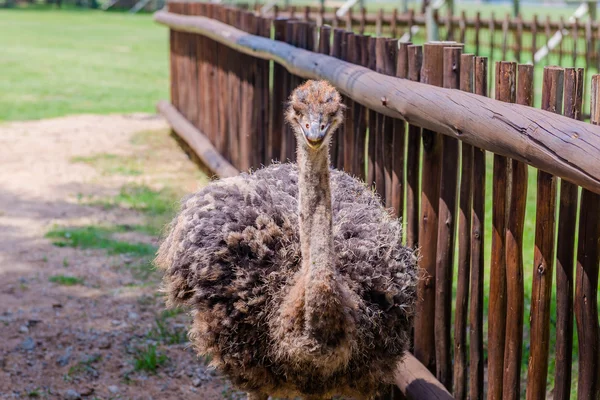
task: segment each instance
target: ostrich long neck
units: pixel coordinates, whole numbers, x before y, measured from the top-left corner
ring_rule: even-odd
[[[298,153],[299,177],[299,206],[300,216],[299,220],[300,230],[300,237],[303,267],[305,271],[308,271],[312,279],[317,279],[333,272],[334,262],[333,243],[331,194],[328,152],[326,148],[322,148],[316,152],[309,152],[301,148]]]
[[[310,335],[328,346],[337,346],[343,336],[342,332],[347,328],[342,289],[338,281],[335,266],[335,259],[332,220],[332,207],[328,150],[325,146],[319,150],[312,152],[302,148],[298,149],[299,180],[300,236],[302,259],[302,269],[305,276],[305,327]]]

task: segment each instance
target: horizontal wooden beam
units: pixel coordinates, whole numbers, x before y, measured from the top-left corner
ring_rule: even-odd
[[[204,165],[218,176],[222,178],[238,175],[239,171],[233,166],[219,153],[206,136],[190,123],[173,105],[168,102],[163,100],[157,104],[157,110],[167,121],[178,136],[185,141],[204,164]]]
[[[594,192],[600,193],[600,126],[596,126],[530,107],[502,102],[465,92],[435,87],[380,74],[363,67],[266,38],[252,35],[220,22],[204,17],[180,15],[162,11],[154,14],[155,20],[175,30],[200,34],[238,51],[262,59],[273,60],[286,68],[290,73],[309,79],[325,79],[355,101],[375,111],[461,140],[476,147],[518,160],[568,180]]]
[[[394,374],[394,381],[396,385],[408,400],[423,400],[427,399],[438,400],[453,400],[452,396],[447,390],[425,366],[410,353],[407,352],[403,361],[399,363]]]

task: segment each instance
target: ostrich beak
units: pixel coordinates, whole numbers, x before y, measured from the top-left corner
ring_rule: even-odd
[[[319,122],[321,121],[311,121],[308,129],[303,130],[304,136],[308,144],[313,148],[318,148],[323,142],[326,136],[327,132],[329,128],[329,124],[326,125]]]

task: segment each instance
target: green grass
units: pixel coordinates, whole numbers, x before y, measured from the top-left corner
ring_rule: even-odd
[[[39,7],[32,9],[0,9],[0,67],[2,74],[0,81],[0,120],[26,120],[53,117],[71,114],[92,113],[103,114],[108,113],[153,112],[157,100],[168,97],[168,30],[154,23],[149,14],[135,15],[80,9],[68,9],[59,10],[48,7]]]
[[[131,156],[125,156],[107,153],[102,153],[86,157],[73,157],[70,162],[79,163],[84,163],[92,166],[99,170],[104,175],[114,175],[137,176],[141,175],[143,172],[140,160]]]
[[[158,368],[163,365],[168,361],[167,356],[158,352],[156,345],[149,345],[144,348],[138,349],[134,357],[134,367],[136,371],[144,371],[156,374]]]
[[[72,276],[64,275],[54,275],[49,277],[49,282],[55,283],[60,285],[67,286],[81,285],[84,283],[83,279]]]
[[[133,243],[117,240],[111,236],[115,233],[126,231],[120,227],[107,227],[90,225],[90,226],[79,227],[55,228],[47,233],[46,237],[51,239],[54,245],[60,247],[72,247],[84,249],[105,249],[110,255],[121,254],[129,254],[135,256],[150,256],[155,253],[156,248],[150,244],[140,243]]]

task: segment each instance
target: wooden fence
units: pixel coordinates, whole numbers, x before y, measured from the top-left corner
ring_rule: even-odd
[[[493,13],[489,18],[482,18],[479,12],[475,17],[467,17],[464,11],[458,15],[441,15],[437,12],[433,15],[439,31],[440,38],[444,40],[455,40],[466,45],[466,49],[476,55],[484,55],[493,60],[508,60],[537,63],[532,56],[540,49],[559,31],[563,37],[553,49],[540,62],[544,65],[557,64],[563,66],[583,66],[598,70],[598,38],[600,38],[600,22],[587,18],[580,20],[567,21],[563,18],[554,21],[548,16],[534,15],[532,19],[526,21],[520,16],[514,17],[509,14],[498,16]],[[273,8],[265,16],[272,18],[283,17],[315,22],[317,25],[328,24],[335,28],[340,27],[362,34],[368,33],[396,38],[404,37],[408,41],[419,43],[425,42],[425,30],[426,19],[423,14],[416,14],[412,9],[405,13],[400,13],[396,10],[386,11],[382,9],[374,13],[367,13],[365,9],[350,9],[348,13],[341,18],[337,17],[334,9],[305,6],[301,8],[291,6],[286,9]]]
[[[518,399],[525,390],[528,399],[544,399],[552,389],[554,399],[570,399],[573,354],[578,354],[577,398],[592,399],[600,395],[600,344],[597,295],[600,258],[600,88],[600,76],[593,76],[591,92],[591,124],[581,121],[584,84],[583,69],[548,67],[544,71],[541,111],[533,108],[533,66],[500,61],[491,69],[486,58],[463,53],[463,46],[453,41],[416,45],[382,37],[369,37],[304,21],[272,20],[241,10],[213,4],[172,2],[154,18],[170,28],[171,102],[158,106],[174,129],[219,176],[227,176],[277,160],[295,160],[294,137],[283,121],[284,100],[304,78],[327,79],[342,92],[349,111],[332,147],[332,165],[358,176],[376,188],[386,206],[405,219],[407,245],[420,248],[420,265],[429,275],[420,285],[412,354],[396,373],[395,380],[406,397],[474,399]],[[537,168],[534,264],[523,265],[523,241],[529,166]],[[524,341],[524,268],[533,268],[529,337]],[[548,388],[551,320],[556,324],[554,387]],[[486,156],[493,152],[492,194],[486,194]],[[484,233],[491,230],[491,256],[489,269],[484,265]],[[487,74],[495,76],[495,99],[487,98]],[[485,226],[485,200],[492,195],[491,226]],[[484,293],[489,293],[486,347],[484,337]],[[530,347],[527,371],[521,369],[523,346]],[[554,273],[556,277],[556,313],[550,309]],[[579,349],[573,349],[573,329],[577,329]],[[452,293],[455,267],[458,271],[455,298]],[[490,270],[489,285],[484,274]]]

